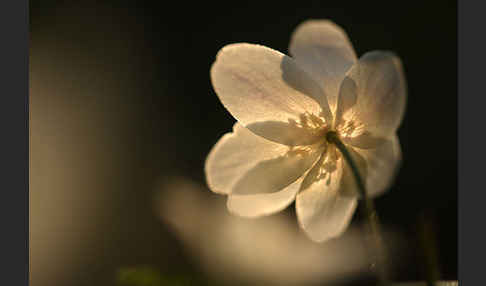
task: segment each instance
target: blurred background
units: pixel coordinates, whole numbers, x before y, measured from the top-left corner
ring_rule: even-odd
[[[331,249],[348,249],[345,243],[356,246],[354,230],[347,231],[345,241],[333,247],[317,245],[301,238],[293,205],[281,214],[255,222],[244,222],[243,235],[222,233],[228,240],[212,240],[211,235],[219,234],[227,219],[242,220],[226,216],[224,199],[206,189],[203,168],[206,155],[217,140],[232,127],[234,120],[219,101],[210,84],[209,69],[219,49],[228,43],[243,42],[258,43],[286,53],[291,33],[298,24],[310,18],[331,19],[346,30],[358,55],[377,49],[394,51],[402,58],[408,83],[408,103],[405,118],[398,132],[403,152],[403,163],[393,188],[375,201],[383,226],[395,234],[390,239],[398,250],[394,254],[393,276],[396,281],[424,280],[424,274],[419,222],[424,222],[433,233],[428,241],[435,241],[441,279],[457,279],[457,55],[456,1],[362,1],[354,3],[333,1],[253,2],[196,3],[180,1],[168,3],[161,1],[79,1],[31,0],[30,5],[30,276],[32,285],[223,285],[283,285],[278,273],[289,265],[270,267],[259,259],[241,256],[265,245],[276,248],[268,254],[290,262],[301,259],[300,277],[292,280],[290,271],[285,281],[301,285],[322,285],[330,281],[358,286],[367,276],[365,266],[359,263],[352,264]],[[273,219],[285,227],[260,237],[263,228],[257,225]],[[289,256],[288,245],[302,245],[292,251],[310,254],[301,257]],[[172,193],[179,188],[187,191],[187,202]],[[248,235],[255,240],[249,245],[233,240]],[[286,235],[288,229],[293,241],[281,241],[277,238]],[[196,228],[186,221],[198,222],[208,228]],[[361,218],[357,212],[352,222],[359,225]],[[227,265],[218,271],[208,265]],[[360,257],[360,247],[352,258]],[[263,244],[269,239],[277,243]],[[306,265],[321,266],[317,270]],[[327,255],[333,259],[318,259]]]

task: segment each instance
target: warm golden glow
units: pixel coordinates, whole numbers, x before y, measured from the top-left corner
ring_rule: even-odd
[[[336,130],[341,137],[356,137],[364,133],[365,131],[365,125],[357,120],[355,119],[351,119],[353,120],[346,120],[337,126],[336,125]]]
[[[212,149],[206,160],[205,171],[208,184],[213,192],[229,195],[228,209],[233,213],[246,217],[257,217],[274,213],[283,209],[295,200],[297,217],[300,225],[313,240],[321,242],[342,234],[349,224],[357,205],[359,189],[367,189],[370,196],[382,193],[389,185],[400,160],[400,153],[395,134],[403,115],[406,96],[405,82],[399,59],[391,53],[379,51],[369,52],[358,60],[344,30],[329,20],[311,20],[300,24],[292,36],[289,56],[262,45],[243,43],[228,44],[218,52],[210,71],[212,85],[220,101],[238,122],[239,129],[222,137]],[[355,163],[352,176],[340,158],[346,148],[354,159],[361,161]],[[341,143],[338,153],[326,138],[330,132],[334,132]],[[377,161],[386,162],[380,165],[371,163]],[[288,150],[282,150],[282,146],[288,146]]]
[[[293,218],[283,213],[255,220],[246,219],[234,216],[227,212],[224,205],[224,198],[207,195],[208,190],[194,182],[182,177],[160,179],[161,183],[155,193],[155,210],[160,217],[185,244],[191,255],[208,274],[219,280],[234,279],[245,281],[251,285],[264,285],[268,283],[280,285],[301,285],[318,282],[331,282],[336,279],[349,278],[368,270],[367,251],[359,229],[350,228],[341,238],[322,244],[318,244],[311,241],[300,231]],[[390,237],[390,243],[394,240]]]

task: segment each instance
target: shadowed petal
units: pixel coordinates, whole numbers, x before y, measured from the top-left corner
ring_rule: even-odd
[[[273,193],[268,193],[248,195],[229,195],[227,203],[229,211],[240,216],[247,217],[256,217],[273,214],[284,209],[293,202],[303,180],[305,176],[301,176],[298,180],[292,183],[280,191]]]
[[[291,146],[295,146],[312,145],[323,138],[327,129],[324,125],[324,122],[319,117],[306,114],[308,115],[302,115],[299,122],[291,121],[287,123],[276,121],[272,121],[258,122],[250,124],[246,127],[256,134],[265,134],[266,139],[286,145]]]
[[[213,147],[208,156],[205,163],[205,170],[207,182],[211,190],[214,192],[226,194],[230,193],[234,185],[247,171],[260,162],[281,156],[287,152],[288,147],[283,145],[272,142],[256,135],[236,122],[233,128],[233,132],[225,134]]]
[[[344,137],[354,137],[368,131],[369,136],[387,138],[395,133],[402,120],[405,108],[406,100],[406,85],[401,62],[398,57],[389,52],[378,51],[374,51],[365,54],[356,64],[351,67],[341,85],[338,106],[336,113],[336,128],[340,130],[340,135]]]
[[[378,137],[373,136],[373,135],[366,131],[361,134],[354,137],[343,137],[341,138],[344,143],[349,145],[363,149],[366,149],[375,148],[380,145],[384,143],[386,139]]]
[[[381,194],[389,188],[393,181],[400,165],[402,157],[402,155],[398,137],[394,134],[391,139],[387,139],[384,143],[373,149],[361,149],[355,148],[356,151],[363,157],[366,162],[367,168],[367,175],[366,180],[368,193],[371,197],[375,197]]]
[[[383,193],[391,185],[400,165],[401,159],[401,152],[398,138],[395,134],[391,139],[385,139],[381,138],[382,143],[375,148],[363,149],[347,146],[349,152],[358,168],[359,172],[366,184],[366,191],[370,197],[375,197]],[[340,194],[351,197],[361,197],[355,181],[356,180],[348,164],[344,164],[343,175],[341,182]]]
[[[302,116],[315,116],[323,118],[329,125],[332,119],[332,115],[327,104],[321,106],[314,98],[322,97],[323,92],[319,85],[301,68],[289,57],[275,50],[259,45],[241,43],[228,45],[220,50],[211,69],[211,78],[213,86],[222,103],[233,116],[243,125],[259,135],[282,144],[300,145],[300,133],[296,133],[293,140],[289,140],[290,133],[285,135],[285,140],[280,140],[274,131],[271,136],[266,136],[268,128],[252,128],[252,124],[271,121],[289,124],[293,122],[300,123]]]
[[[300,225],[312,240],[321,242],[340,235],[348,226],[357,205],[357,199],[349,196],[342,196],[338,193],[340,188],[343,168],[342,167],[343,160],[332,158],[332,152],[326,152],[306,176],[302,185],[300,193],[296,196],[296,211]]]
[[[322,151],[322,147],[314,146],[310,146],[306,148],[294,148],[290,149],[284,154],[278,157],[266,160],[262,160],[255,165],[244,174],[232,188],[232,194],[247,195],[251,194],[274,193],[283,189],[298,179],[308,170],[309,170],[319,157]]]
[[[333,111],[336,105],[340,84],[346,72],[357,60],[353,47],[344,30],[331,21],[327,20],[308,20],[299,25],[295,30],[291,38],[289,52],[304,69],[309,72],[316,82],[320,84],[327,96],[327,102]]]
[[[217,142],[209,154],[205,164],[205,170],[208,185],[213,192],[228,194],[236,189],[240,193],[247,194],[279,191],[299,178],[317,159],[317,151],[312,148],[304,149],[291,148],[262,138],[237,123],[233,127],[233,133],[227,133]]]

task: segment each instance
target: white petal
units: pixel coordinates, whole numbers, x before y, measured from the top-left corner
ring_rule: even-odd
[[[237,215],[245,217],[258,217],[272,214],[280,211],[284,209],[293,202],[303,180],[304,176],[303,176],[279,192],[249,195],[229,195],[227,203],[229,211]]]
[[[233,132],[225,134],[213,147],[208,156],[205,163],[205,172],[208,185],[213,192],[226,194],[230,193],[234,184],[249,170],[255,165],[262,161],[281,156],[286,153],[289,147],[266,140],[254,134],[250,131],[237,123],[233,127]]]
[[[289,52],[304,69],[309,72],[314,79],[321,85],[325,92],[329,106],[334,110],[338,96],[340,84],[345,75],[346,71],[356,62],[357,58],[351,43],[343,29],[332,22],[328,20],[308,20],[299,25],[295,30],[291,38]]]
[[[395,134],[391,139],[381,139],[381,144],[374,148],[368,149],[362,149],[350,146],[346,146],[354,162],[357,166],[359,172],[366,184],[366,191],[370,197],[375,197],[383,193],[390,186],[394,179],[401,161],[401,152],[398,138]],[[343,175],[340,190],[340,194],[352,197],[362,197],[357,187],[356,180],[348,164],[344,164]]]
[[[399,168],[401,161],[402,155],[398,137],[394,134],[392,138],[387,140],[382,144],[376,148],[372,149],[360,149],[356,148],[355,150],[365,159],[367,167],[367,177],[366,181],[368,194],[372,197],[375,197],[381,194],[389,188],[392,183]]]
[[[205,166],[206,177],[210,189],[214,192],[228,194],[234,190],[246,194],[268,192],[277,192],[298,179],[317,159],[317,151],[311,148],[305,150],[293,148],[267,140],[256,135],[238,123],[234,125],[234,132],[225,134],[216,144],[208,155]]]
[[[320,153],[322,152],[322,148],[315,145],[301,147],[289,148],[287,152],[277,157],[266,160],[262,160],[255,165],[244,174],[235,184],[232,189],[232,194],[247,195],[251,194],[274,193],[283,189],[298,179],[308,170],[309,170],[319,157]]]
[[[354,137],[343,137],[341,138],[344,143],[349,145],[363,149],[367,149],[374,148],[384,143],[385,141],[386,140],[380,137],[375,137],[370,133],[366,131],[362,133],[361,134]]]
[[[306,176],[302,185],[300,193],[296,196],[296,211],[300,225],[312,240],[321,242],[339,235],[347,228],[354,213],[357,203],[357,199],[349,196],[342,196],[338,193],[341,183],[343,159],[333,160],[328,151],[321,158]],[[333,161],[335,165],[331,166]]]
[[[226,46],[219,51],[216,60],[211,69],[211,78],[213,86],[222,103],[233,116],[243,125],[259,135],[276,142],[288,145],[308,145],[317,141],[321,134],[316,128],[322,128],[322,124],[317,124],[317,126],[305,125],[304,120],[313,122],[322,117],[330,125],[332,116],[327,104],[321,105],[313,98],[321,98],[323,91],[315,81],[289,57],[275,50],[259,45],[240,43]],[[291,131],[285,132],[281,130],[286,128]],[[274,128],[281,128],[275,133]]]
[[[365,54],[356,64],[351,67],[341,85],[338,106],[336,113],[336,125],[338,130],[342,129],[340,135],[344,137],[348,136],[353,137],[367,132],[369,136],[387,138],[394,134],[402,120],[405,108],[406,100],[406,84],[401,63],[398,57],[391,53],[379,51],[373,51]]]

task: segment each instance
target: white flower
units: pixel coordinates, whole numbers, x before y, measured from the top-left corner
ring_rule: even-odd
[[[299,223],[312,240],[321,241],[340,235],[348,226],[357,205],[358,193],[355,180],[348,165],[334,145],[325,140],[328,132],[335,132],[348,149],[365,181],[368,194],[373,197],[386,190],[391,183],[401,158],[401,153],[396,131],[402,121],[406,100],[406,85],[400,60],[391,52],[375,51],[366,53],[358,60],[346,33],[335,24],[326,20],[309,20],[298,26],[292,37],[289,49],[292,58],[272,49],[259,45],[243,43],[227,45],[220,50],[211,69],[211,78],[214,89],[222,103],[238,122],[234,125],[232,133],[225,134],[216,144],[208,155],[205,167],[207,181],[211,191],[228,195],[227,207],[231,212],[241,216],[254,217],[275,213],[285,208],[295,200]]]

